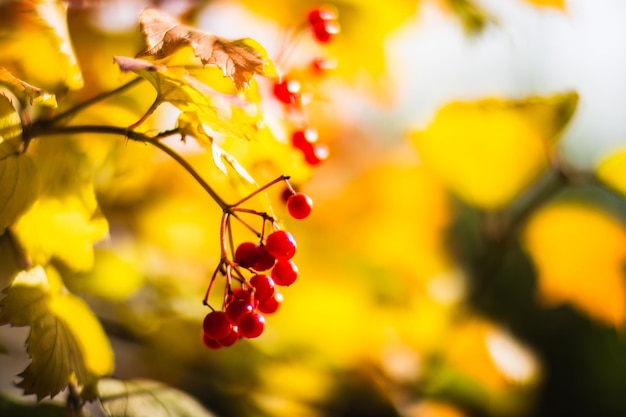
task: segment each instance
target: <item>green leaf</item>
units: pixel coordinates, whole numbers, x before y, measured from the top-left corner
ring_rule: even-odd
[[[189,395],[181,391],[152,380],[139,379],[124,381],[107,378],[99,381],[98,388],[100,402],[109,417],[142,417],[146,416],[155,417],[214,417],[214,414],[206,410],[202,405]]]
[[[0,67],[0,83],[5,84],[20,101],[23,104],[28,102],[29,104],[37,103],[56,108],[57,104],[55,95],[49,93],[40,88],[34,86],[16,77],[12,74],[7,69]]]
[[[230,95],[217,92],[179,69],[172,69],[161,65],[157,66],[138,59],[123,57],[114,57],[122,71],[132,71],[144,78],[152,84],[157,93],[157,98],[151,109],[152,112],[160,103],[168,102],[184,112],[195,112],[200,120],[212,131],[225,137],[240,138],[250,140],[256,137],[262,122],[260,109],[254,104],[237,95]]]
[[[68,386],[71,381],[83,386],[94,384],[99,377],[110,374],[113,368],[113,354],[108,340],[99,322],[88,306],[80,299],[67,291],[60,278],[54,270],[38,266],[18,274],[11,286],[5,290],[5,295],[0,304],[0,325],[9,324],[13,326],[30,326],[30,330],[26,343],[31,362],[20,375],[22,379],[17,385],[27,394],[35,394],[39,400],[47,396],[53,397]]]
[[[39,181],[36,166],[33,160],[27,155],[18,151],[18,148],[20,144],[20,140],[6,140],[0,143],[0,233],[4,233],[7,227],[14,223],[33,203],[36,200],[39,188]]]

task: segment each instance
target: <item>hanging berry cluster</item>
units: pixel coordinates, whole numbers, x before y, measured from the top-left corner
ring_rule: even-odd
[[[220,229],[221,259],[212,277],[203,301],[211,310],[205,317],[203,323],[203,342],[208,348],[215,349],[233,344],[241,338],[256,338],[263,333],[265,326],[265,315],[275,313],[283,300],[279,288],[293,284],[298,276],[298,268],[292,259],[296,252],[296,241],[290,232],[281,229],[274,218],[267,213],[246,208],[241,205],[260,192],[277,183],[284,182],[290,194],[286,200],[287,210],[294,219],[305,219],[312,211],[312,201],[307,195],[294,191],[286,176],[282,176],[258,189],[243,199],[224,210]],[[257,240],[234,243],[231,224],[233,219],[237,220],[253,233]],[[208,301],[218,277],[224,277],[223,300],[219,308],[212,307]],[[251,216],[261,222],[260,231],[242,217]]]
[[[304,85],[304,80],[295,75],[289,73],[273,84],[273,93],[275,98],[284,105],[287,113],[294,119],[300,119],[295,123],[296,127],[291,133],[290,138],[292,147],[301,152],[305,162],[311,166],[317,166],[329,156],[329,150],[326,145],[318,142],[318,131],[307,124],[306,117],[297,117],[303,115],[303,109],[309,99]],[[308,12],[304,24],[297,27],[292,44],[303,35],[309,33],[315,41],[321,44],[329,44],[341,30],[338,21],[337,9],[329,5],[323,5]],[[336,67],[336,61],[319,57],[315,57],[309,64],[309,71],[316,77],[320,77]]]

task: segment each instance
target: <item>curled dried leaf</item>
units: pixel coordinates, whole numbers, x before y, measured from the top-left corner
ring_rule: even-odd
[[[238,90],[246,86],[255,74],[266,75],[268,69],[273,74],[273,65],[263,50],[258,50],[258,45],[247,39],[231,40],[213,35],[182,24],[173,18],[153,8],[147,8],[140,14],[140,28],[145,37],[147,49],[137,55],[137,57],[150,56],[160,59],[170,56],[180,48],[186,46],[190,46],[204,66],[208,64],[218,66],[226,76],[232,79]]]

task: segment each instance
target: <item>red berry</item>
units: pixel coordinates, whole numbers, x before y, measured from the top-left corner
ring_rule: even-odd
[[[234,325],[238,324],[239,319],[245,314],[249,313],[254,311],[254,307],[248,301],[241,299],[235,299],[227,304],[225,310],[226,315],[230,322]]]
[[[250,280],[250,284],[255,288],[255,296],[258,301],[261,302],[269,298],[273,295],[274,291],[274,283],[273,279],[269,276],[264,274],[258,274],[253,276]]]
[[[254,264],[253,269],[259,272],[268,270],[273,266],[276,260],[275,257],[270,254],[265,246],[266,245],[260,245],[258,249],[258,258],[256,263]]]
[[[220,345],[225,346],[230,346],[234,344],[240,337],[237,326],[233,326],[230,332],[226,337],[222,338],[217,341]]]
[[[309,12],[307,16],[308,22],[312,25],[317,23],[321,21],[336,20],[338,16],[337,14],[337,10],[333,7],[329,5],[324,5],[314,9]]]
[[[250,338],[255,338],[259,336],[263,332],[265,323],[265,319],[263,315],[257,312],[253,312],[245,315],[240,319],[238,327],[239,334],[243,337]]]
[[[294,148],[304,151],[310,148],[312,143],[316,142],[318,138],[318,132],[312,128],[308,128],[303,130],[296,130],[292,135],[291,141]]]
[[[295,282],[297,278],[298,274],[298,270],[297,266],[293,261],[289,260],[278,260],[271,272],[271,275],[276,285],[284,286],[288,286]]]
[[[235,262],[244,268],[248,268],[254,266],[258,260],[259,256],[259,245],[253,242],[242,242],[236,249],[234,257]]]
[[[305,160],[309,165],[314,166],[318,165],[328,157],[329,151],[327,146],[320,144],[316,144],[303,151]]]
[[[212,349],[218,349],[223,346],[222,345],[221,343],[216,340],[209,337],[208,337],[206,333],[203,333],[202,339],[203,343],[207,348]]]
[[[301,88],[300,83],[296,80],[290,80],[286,79],[274,84],[274,90],[273,88],[274,95],[278,100],[286,104],[294,104],[298,102]]]
[[[270,314],[276,312],[283,300],[283,295],[275,290],[273,296],[259,303],[258,310],[263,313]]]
[[[242,288],[236,288],[226,297],[225,304],[227,305],[231,303],[237,299],[242,300],[251,305],[252,305],[253,309],[258,305],[258,301],[251,290]]]
[[[268,252],[278,260],[287,260],[293,257],[296,251],[296,243],[294,238],[288,231],[278,230],[269,235],[266,240],[266,247]]]
[[[296,193],[290,197],[287,201],[287,208],[290,215],[295,219],[303,219],[309,216],[312,210],[313,201],[310,197],[305,194],[301,193]]]
[[[340,31],[340,26],[336,21],[330,20],[321,20],[313,23],[311,27],[315,38],[318,42],[323,43],[327,43],[331,41]]]
[[[222,311],[212,311],[206,315],[203,322],[203,326],[204,334],[209,338],[217,340],[225,337],[231,332],[232,326],[226,315],[226,313]]]
[[[311,68],[314,74],[318,75],[322,75],[328,72],[337,68],[337,61],[328,59],[320,58],[315,58],[311,63]]]

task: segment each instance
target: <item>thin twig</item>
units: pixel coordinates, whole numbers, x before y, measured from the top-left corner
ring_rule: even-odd
[[[122,92],[125,90],[130,88],[137,84],[144,79],[140,77],[137,77],[117,88],[95,96],[83,102],[78,104],[63,112],[59,113],[51,118],[46,120],[46,124],[54,124],[77,113],[90,106]]]

